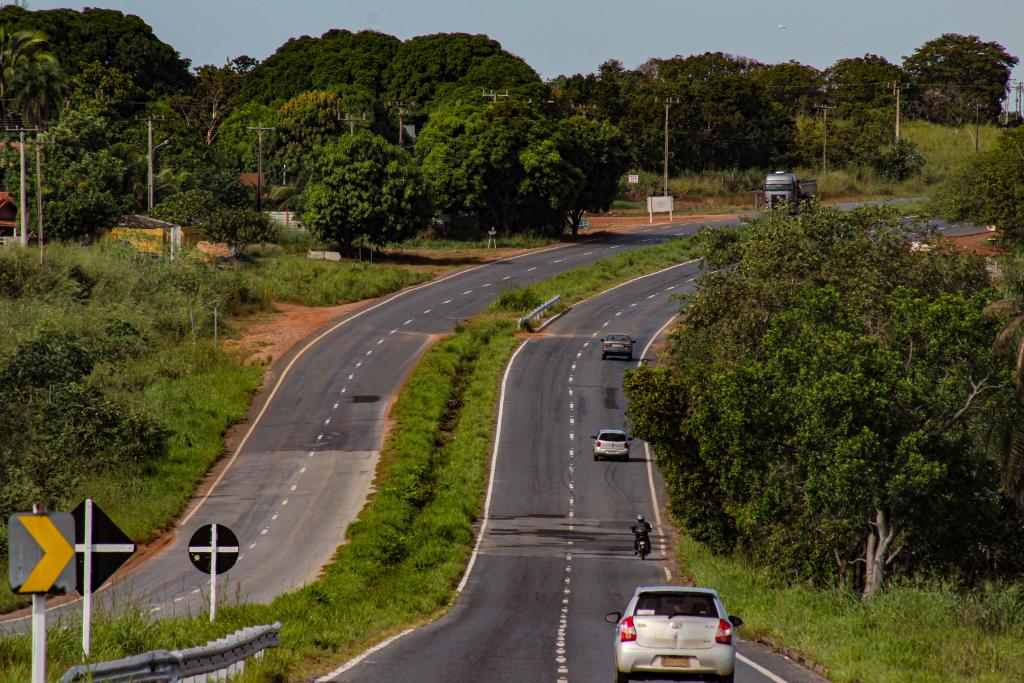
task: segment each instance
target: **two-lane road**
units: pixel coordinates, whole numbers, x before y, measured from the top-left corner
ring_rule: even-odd
[[[662,584],[672,579],[666,554],[671,552],[661,529],[662,482],[642,443],[634,441],[629,462],[593,461],[590,436],[602,427],[623,428],[625,403],[621,388],[624,370],[636,364],[620,360],[601,361],[599,340],[607,331],[631,333],[644,349],[673,317],[678,304],[670,295],[692,290],[699,264],[688,263],[639,279],[579,305],[521,346],[511,362],[504,385],[490,503],[479,550],[456,605],[444,617],[337,671],[330,680],[390,682],[533,681],[596,681],[613,679],[612,626],[603,620],[606,612],[622,609],[636,585]],[[816,680],[801,670],[749,643],[752,657],[740,662],[737,680],[746,683]],[[631,521],[641,513],[655,524],[653,556],[643,562],[632,555]],[[786,677],[757,671],[752,656]]]

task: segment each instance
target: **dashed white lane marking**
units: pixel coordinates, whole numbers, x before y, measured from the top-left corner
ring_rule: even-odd
[[[620,311],[615,314],[615,317],[617,317],[621,316],[623,312],[621,311]]]
[[[336,411],[339,406],[339,403],[334,403],[333,406],[334,411],[335,409]]]
[[[675,289],[675,285],[673,285],[666,288],[665,291],[670,291],[674,289]]]
[[[471,293],[472,293],[473,290],[468,290],[464,292],[460,295],[467,295]]]
[[[184,598],[184,596],[179,596],[175,598],[174,599],[173,601],[177,603],[178,602],[182,601]]]
[[[491,286],[492,283],[487,283],[482,285],[482,288]]]
[[[616,246],[610,246],[609,249],[615,249],[619,248],[619,245],[614,245]]]
[[[386,339],[382,338],[377,342],[377,345],[383,344],[385,340]]]
[[[278,512],[277,514],[276,512],[273,516],[272,514],[272,521],[275,521],[279,516]]]
[[[453,299],[449,299],[442,302],[443,304],[447,304],[451,302],[452,300]]]
[[[653,298],[658,295],[655,294],[653,294],[647,297],[648,300]]]
[[[584,348],[588,346],[589,346],[589,341],[585,341],[583,345]],[[596,336],[596,331],[595,334]]]
[[[406,326],[412,323],[413,321],[413,319],[408,319],[410,320],[406,320],[403,324],[403,326]]]
[[[428,314],[433,310],[431,309],[427,309],[423,311],[423,314]]]
[[[290,488],[291,491],[295,491],[297,488],[297,484],[293,484]]]
[[[371,348],[369,351],[368,349],[365,355],[368,356],[372,355],[373,351]]]
[[[693,282],[698,278],[694,277],[687,280],[687,283],[689,283]]]
[[[256,545],[256,543],[250,543],[248,547],[250,549],[254,549]]]
[[[571,369],[574,370],[576,369],[576,363],[572,363],[571,365]]]
[[[531,272],[537,269],[537,267],[532,267],[528,269],[527,268],[527,272]]]
[[[360,361],[356,363],[356,367],[358,368],[359,367],[363,364],[362,361]]]
[[[289,500],[286,498],[287,499],[283,499],[281,503],[282,506],[286,506],[288,504]]]
[[[584,256],[593,254],[593,251],[588,251],[583,254]]]
[[[322,440],[324,435],[321,433],[322,434],[318,434],[317,439],[318,441]]]
[[[679,237],[683,236],[686,234],[684,233],[676,233],[672,236]]]
[[[300,468],[300,474],[306,472],[307,468],[308,467],[304,466]]]
[[[576,354],[576,357],[579,358],[582,356],[582,351]]]
[[[354,374],[350,374],[348,377],[349,382],[350,381],[354,378]]]
[[[153,613],[161,610],[162,608],[161,606],[157,606],[150,609],[150,612]]]
[[[191,591],[192,594],[196,594],[200,593],[200,588],[199,590],[198,588]]]
[[[609,324],[609,322],[607,321],[602,324],[602,328],[607,327]]]
[[[630,304],[630,307],[634,307],[637,306],[637,303],[634,303]]]
[[[552,263],[560,263],[565,261],[565,259],[555,259],[557,260],[553,260]]]
[[[330,424],[331,420],[331,418],[326,418],[325,421],[325,425]]]
[[[392,330],[389,333],[389,335],[393,335],[397,333],[398,329],[397,328]]]
[[[269,528],[267,527],[266,527],[262,529],[260,533],[261,535],[265,535],[269,532]]]
[[[347,387],[343,387],[340,392],[342,394],[346,393],[347,389]]]
[[[592,333],[591,337],[595,337],[597,336],[599,332],[595,331],[596,332]]]

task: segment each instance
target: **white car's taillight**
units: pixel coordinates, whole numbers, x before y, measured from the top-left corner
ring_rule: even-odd
[[[598,439],[595,443],[595,447],[600,448],[601,446],[601,441],[599,440]]]
[[[728,620],[720,619],[714,642],[721,644],[731,645],[732,643],[733,626]]]
[[[631,642],[637,640],[637,633],[632,616],[627,616],[621,623],[619,628],[620,634],[620,642]]]

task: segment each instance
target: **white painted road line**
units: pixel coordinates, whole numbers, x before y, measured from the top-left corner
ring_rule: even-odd
[[[385,340],[384,338],[380,338],[382,339],[378,340],[377,345],[383,344]]]
[[[675,289],[675,285],[673,285],[666,288],[665,291],[670,291],[674,289]]]
[[[532,267],[528,269],[527,268],[527,272],[531,272],[537,269],[537,267]]]
[[[348,376],[348,380],[351,381],[354,377],[353,373]]]
[[[449,304],[452,300],[453,299],[449,299],[442,302],[444,304]]]
[[[413,321],[413,319],[408,319],[410,320],[406,320],[403,324],[403,326],[406,326],[412,323]]]
[[[506,276],[502,278],[503,281],[511,279],[512,276]]]
[[[737,652],[736,654],[736,658],[757,671],[775,683],[788,683],[785,679],[777,675],[741,654]]]
[[[593,254],[593,251],[588,251],[583,254],[584,256]]]
[[[552,261],[552,263],[560,263],[565,261],[565,259],[559,259]]]
[[[482,288],[491,286],[492,283],[487,283],[483,285],[482,284]]]
[[[653,298],[658,295],[655,294],[653,294],[647,297],[648,300]]]
[[[460,295],[467,295],[471,293],[472,293],[473,290],[468,290],[464,292]]]
[[[432,309],[427,309],[423,311],[423,314],[427,314],[431,313]]]

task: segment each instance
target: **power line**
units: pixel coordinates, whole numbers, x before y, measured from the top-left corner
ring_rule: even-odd
[[[261,121],[257,126],[249,126],[246,130],[253,130],[257,131],[258,137],[258,160],[257,183],[257,211],[262,212],[262,192],[263,170],[263,146],[264,132],[276,130],[276,127],[270,127],[264,126]]]

